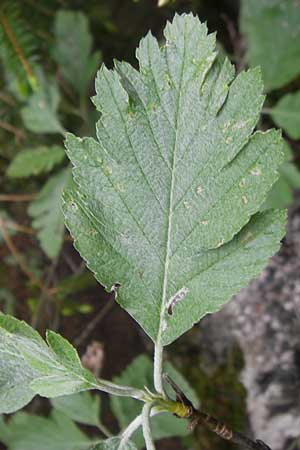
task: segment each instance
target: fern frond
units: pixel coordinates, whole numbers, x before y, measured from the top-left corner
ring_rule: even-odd
[[[37,82],[32,66],[32,62],[34,58],[34,54],[36,49],[34,38],[22,16],[19,6],[13,2],[5,2],[0,8],[0,58],[6,71],[9,73],[13,73],[17,78],[21,79],[25,76],[32,88],[35,89]]]

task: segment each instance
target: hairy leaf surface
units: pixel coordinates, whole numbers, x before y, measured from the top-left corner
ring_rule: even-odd
[[[142,40],[137,51],[139,71],[125,63],[117,63],[113,71],[102,66],[98,74],[94,102],[101,115],[97,128],[97,140],[90,138],[81,139],[69,134],[66,141],[68,154],[74,166],[73,174],[76,186],[64,195],[64,209],[66,222],[75,240],[75,245],[99,281],[109,290],[119,282],[117,300],[141,325],[154,341],[168,345],[206,314],[218,310],[220,306],[261,271],[269,256],[277,250],[284,231],[284,212],[256,214],[277,177],[277,169],[282,160],[282,141],[279,131],[253,132],[264,100],[260,71],[256,69],[240,73],[235,79],[233,67],[226,58],[224,62],[216,60],[215,35],[207,35],[207,26],[191,15],[176,15],[172,24],[168,23],[164,31],[166,42],[162,49],[150,33]]]
[[[126,441],[126,443],[122,443],[120,437],[113,437],[108,439],[107,439],[90,448],[90,450],[137,450],[136,446],[130,441]]]
[[[0,341],[1,345],[0,380],[0,412],[13,412],[26,404],[37,394],[51,398],[71,394],[90,389],[101,389],[101,384],[89,371],[82,367],[79,357],[75,349],[69,342],[59,335],[51,331],[47,332],[47,344],[39,334],[24,322],[7,315],[0,315]]]
[[[30,384],[35,377],[39,374],[28,365],[20,352],[15,339],[10,334],[5,332],[0,325],[0,414],[4,413],[6,414],[14,412],[24,406],[31,401],[35,394],[30,387]],[[0,315],[0,322],[2,318]]]

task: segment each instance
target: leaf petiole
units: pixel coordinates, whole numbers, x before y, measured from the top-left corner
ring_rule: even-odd
[[[143,408],[142,413],[142,424],[143,434],[147,450],[155,450],[155,447],[152,435],[150,424],[151,411],[154,405],[153,403],[146,403]]]

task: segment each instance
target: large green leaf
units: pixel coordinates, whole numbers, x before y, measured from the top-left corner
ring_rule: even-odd
[[[101,389],[101,383],[87,370],[82,367],[78,354],[69,342],[59,335],[51,331],[47,332],[47,344],[38,333],[25,323],[6,315],[0,315],[0,337],[1,349],[0,372],[1,377],[0,390],[0,412],[8,413],[19,409],[31,400],[34,395],[38,394],[42,396],[53,398],[58,396],[71,394],[90,389]]]
[[[242,2],[240,22],[242,31],[245,35],[247,43],[247,58],[252,66],[260,65],[262,69],[265,85],[268,90],[281,87],[300,74],[300,48],[299,44],[300,36],[300,5],[298,1],[292,0],[243,0]]]
[[[84,93],[90,80],[91,80],[100,64],[101,54],[97,52],[91,55],[92,41],[92,37],[89,29],[88,18],[81,12],[59,10],[56,16],[55,23],[55,46],[53,50],[53,55],[56,61],[60,65],[60,69],[64,77],[76,90],[80,94]]]
[[[4,443],[9,450],[84,450],[90,448],[93,441],[87,436],[66,416],[58,411],[53,411],[50,417],[42,417],[21,412],[16,414],[10,419],[8,423],[0,422],[0,441]]]
[[[282,97],[271,111],[271,116],[275,123],[280,127],[282,127],[289,137],[293,139],[300,139],[300,90],[299,92],[287,94]]]
[[[97,127],[98,141],[91,138],[81,139],[69,134],[66,141],[68,154],[74,166],[75,187],[65,193],[63,205],[66,223],[74,238],[76,247],[98,279],[110,291],[119,282],[117,300],[141,325],[153,340],[165,346],[173,341],[206,314],[218,310],[222,304],[260,272],[270,256],[277,250],[284,231],[284,212],[256,214],[277,177],[277,169],[282,160],[282,141],[279,131],[253,133],[263,102],[261,74],[257,69],[242,72],[234,80],[234,69],[227,59],[222,63],[216,60],[215,35],[207,35],[207,26],[191,15],[176,16],[165,28],[166,43],[161,49],[150,33],[141,42],[137,52],[139,72],[126,63],[116,64],[116,70],[110,71],[103,66],[98,74],[94,102],[101,114]]]
[[[119,377],[115,377],[114,381],[121,384],[132,385],[141,388],[145,385],[151,389],[154,389],[153,384],[153,363],[147,355],[140,355],[132,361],[132,362],[122,373]],[[168,437],[177,436],[185,436],[189,434],[187,421],[181,420],[170,414],[162,414],[151,418],[151,426],[153,437],[156,440]],[[113,396],[110,399],[113,412],[117,418],[121,428],[125,428],[135,417],[141,413],[141,405],[134,400],[129,398],[120,398]],[[165,372],[179,385],[186,395],[193,403],[195,407],[199,406],[199,402],[196,394],[184,378],[170,363],[165,363],[164,368]],[[141,429],[134,434],[133,440],[138,448],[142,448],[144,443]],[[167,394],[170,398],[174,398],[174,393],[168,384],[164,384]]]
[[[61,195],[64,188],[66,187],[70,180],[70,169],[64,169],[49,178],[36,198],[31,203],[28,210],[29,215],[33,218],[32,225],[38,232],[38,237],[42,248],[49,258],[53,258],[57,256],[63,243],[64,231],[65,230],[63,217],[61,209]]]
[[[65,156],[65,151],[61,146],[55,145],[50,147],[42,146],[38,147],[34,149],[30,149],[19,152],[10,164],[7,170],[7,176],[14,178],[22,178],[27,177],[33,175],[38,175],[42,173],[46,173],[51,171],[55,166],[61,163]]]

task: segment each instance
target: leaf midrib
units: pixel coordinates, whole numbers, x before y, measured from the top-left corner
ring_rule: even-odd
[[[183,41],[183,54],[181,71],[179,84],[178,89],[179,90],[177,100],[176,110],[175,131],[175,140],[173,150],[173,156],[171,174],[171,181],[169,201],[168,218],[168,223],[167,240],[163,279],[162,298],[158,331],[156,343],[159,346],[161,346],[163,326],[164,321],[166,300],[168,282],[169,268],[170,257],[171,243],[172,225],[173,211],[173,195],[175,178],[176,158],[177,147],[178,133],[178,124],[179,112],[182,88],[182,83],[184,71],[186,46],[185,44],[186,32],[186,25],[184,25]],[[167,63],[168,66],[168,60]]]

